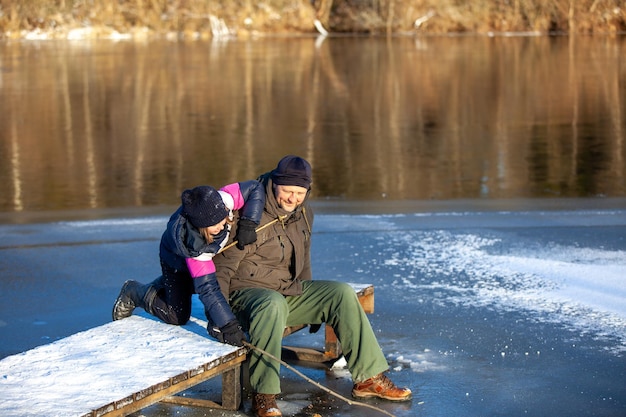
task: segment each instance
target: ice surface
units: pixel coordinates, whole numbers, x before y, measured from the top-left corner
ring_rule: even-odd
[[[416,394],[412,405],[389,405],[396,416],[577,415],[578,410],[606,410],[599,414],[591,411],[583,415],[620,415],[626,408],[624,361],[626,347],[626,210],[558,210],[550,211],[411,213],[387,215],[317,215],[313,243],[313,278],[375,285],[376,311],[370,318],[391,366],[393,380],[411,386]],[[94,343],[72,329],[82,326],[94,327],[109,321],[111,304],[125,278],[134,277],[145,282],[158,274],[158,242],[167,217],[66,222],[37,225],[0,226],[3,277],[0,281],[0,340],[5,353],[23,345],[44,355],[47,343],[75,333],[73,343]],[[8,387],[17,378],[29,379],[9,371],[8,364],[25,357],[18,353],[0,361],[0,411],[9,410],[8,399],[18,395]],[[341,370],[341,361],[329,376],[323,373],[315,376],[349,396],[349,373]],[[159,363],[187,368],[189,361],[168,352]],[[302,393],[303,388],[292,379],[283,386],[287,397]],[[84,359],[80,366],[97,367],[104,351]],[[290,336],[290,342],[312,343],[308,331]],[[94,382],[68,379],[54,381],[69,388]],[[333,416],[352,415],[350,409],[334,403]],[[118,354],[122,368],[131,352],[128,345]],[[32,377],[45,379],[33,360]],[[179,331],[172,327],[161,335],[166,346],[169,331]],[[87,403],[87,398],[78,393],[73,399]],[[205,340],[205,330],[198,324],[197,329]],[[37,415],[54,415],[41,412],[32,407]]]

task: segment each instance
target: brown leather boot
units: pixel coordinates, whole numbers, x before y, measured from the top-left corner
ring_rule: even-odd
[[[398,387],[385,375],[382,373],[363,381],[355,384],[352,391],[352,395],[358,398],[375,397],[393,401],[405,401],[411,399],[412,391],[408,388],[402,388]]]
[[[276,403],[276,396],[272,394],[261,394],[257,393],[253,395],[252,407],[256,417],[278,417],[282,416],[282,414]]]

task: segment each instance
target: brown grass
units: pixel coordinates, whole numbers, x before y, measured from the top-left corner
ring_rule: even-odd
[[[40,30],[54,37],[65,37],[70,29],[92,28],[94,37],[107,35],[115,31],[128,34],[142,33],[147,36],[209,37],[226,32],[235,35],[290,33],[315,33],[313,22],[317,16],[331,32],[376,34],[385,33],[433,33],[437,34],[456,33],[516,32],[613,34],[626,32],[626,8],[622,0],[341,0],[266,0],[262,2],[249,0],[210,1],[202,0],[25,0],[20,1],[0,0],[0,36],[19,38],[25,33]]]

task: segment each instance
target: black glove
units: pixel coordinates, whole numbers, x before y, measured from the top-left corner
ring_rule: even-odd
[[[241,347],[243,345],[242,341],[248,341],[243,331],[241,326],[237,320],[233,320],[224,326],[220,328],[214,327],[210,327],[207,329],[210,335],[216,338],[219,342]]]
[[[257,236],[256,231],[257,224],[250,220],[243,218],[239,220],[237,230],[237,243],[236,245],[238,249],[243,250],[245,245],[251,244],[257,240]]]
[[[321,328],[321,324],[310,324],[309,327],[309,332],[312,334],[317,332]]]

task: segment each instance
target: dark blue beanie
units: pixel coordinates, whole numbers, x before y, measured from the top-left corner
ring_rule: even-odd
[[[299,186],[308,189],[310,188],[312,181],[312,170],[310,164],[304,159],[300,157],[292,155],[289,155],[282,158],[275,169],[271,173],[271,177],[274,184],[279,185],[284,185]]]
[[[217,224],[224,220],[229,215],[229,210],[227,209],[219,192],[212,187],[208,186],[199,186],[194,188],[183,191],[181,197],[183,209],[183,215],[197,228],[209,227]]]

